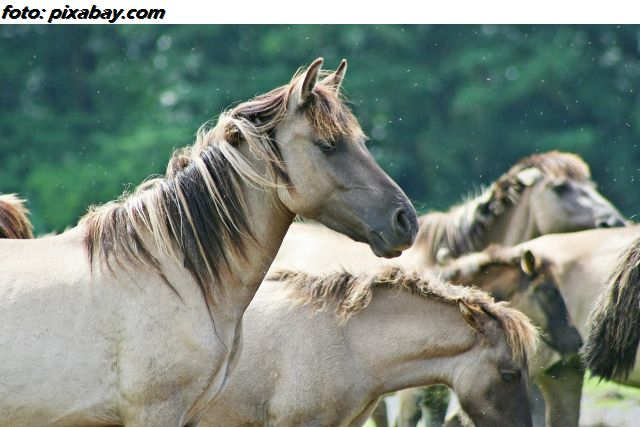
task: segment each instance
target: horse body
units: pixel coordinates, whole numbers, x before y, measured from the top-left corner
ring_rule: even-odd
[[[381,395],[403,388],[441,382],[449,384],[457,391],[477,426],[511,425],[516,426],[531,425],[526,400],[526,361],[514,362],[515,354],[505,340],[505,333],[499,322],[480,312],[464,294],[477,295],[482,293],[442,284],[436,279],[421,279],[392,269],[392,273],[381,273],[373,278],[376,287],[361,283],[364,279],[345,273],[335,273],[313,278],[301,273],[283,273],[277,281],[264,283],[244,315],[245,349],[223,395],[203,417],[203,426],[309,426],[313,425],[356,426],[364,424]],[[462,316],[457,297],[470,304],[473,314],[483,319],[477,323]],[[522,377],[506,384],[498,374],[499,369],[523,371]],[[519,339],[530,340],[532,331],[522,316],[524,329],[519,331]],[[336,296],[332,289],[347,289],[344,295]],[[387,280],[400,283],[404,289],[387,284]],[[487,296],[481,296],[484,302],[496,308]],[[442,298],[449,291],[451,298]],[[511,314],[515,311],[500,307]],[[428,296],[443,291],[439,296]]]
[[[346,67],[346,62],[315,85],[322,60],[317,60],[291,83],[248,101],[223,114],[214,128],[201,131],[193,147],[176,153],[170,160],[166,177],[152,179],[140,185],[132,195],[91,210],[73,230],[54,237],[26,241],[7,240],[0,242],[0,320],[2,324],[0,363],[0,420],[10,425],[83,425],[172,426],[197,425],[202,412],[221,392],[240,355],[242,315],[267,271],[295,214],[308,216],[365,243],[378,255],[394,257],[413,242],[417,227],[415,212],[404,194],[378,166],[364,147],[360,126],[336,95]]]

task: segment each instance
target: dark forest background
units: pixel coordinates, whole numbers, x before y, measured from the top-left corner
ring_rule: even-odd
[[[38,233],[61,229],[76,222],[89,205],[110,200],[151,174],[163,172],[172,149],[192,143],[196,129],[231,105],[287,82],[297,68],[322,55],[326,67],[335,68],[342,57],[349,59],[349,71],[344,85],[354,110],[371,139],[370,149],[386,171],[402,186],[421,211],[446,208],[495,179],[521,156],[553,149],[577,152],[588,162],[601,191],[631,217],[640,212],[640,193],[635,189],[640,175],[640,26],[274,26],[73,26],[1,26],[0,36],[0,192],[18,192],[28,199]]]

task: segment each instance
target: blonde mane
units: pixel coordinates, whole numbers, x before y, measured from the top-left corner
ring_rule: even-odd
[[[316,306],[318,310],[333,309],[336,315],[343,321],[367,307],[371,303],[374,287],[384,287],[455,305],[461,300],[468,305],[482,310],[498,322],[505,333],[508,344],[515,360],[524,363],[537,346],[538,332],[525,315],[518,311],[509,307],[506,302],[496,303],[490,295],[476,288],[451,285],[432,275],[405,272],[401,267],[388,267],[376,274],[368,275],[356,275],[346,272],[331,272],[320,275],[315,275],[294,271],[279,271],[270,275],[268,279],[282,282],[291,289],[291,297],[299,304]]]
[[[244,184],[261,189],[280,186],[291,186],[286,167],[275,139],[275,130],[286,115],[290,96],[301,76],[298,72],[288,84],[256,97],[222,113],[215,127],[199,129],[193,146],[175,152],[169,161],[166,176],[147,180],[130,194],[125,194],[118,200],[92,209],[80,220],[86,231],[84,240],[91,266],[97,258],[111,269],[113,261],[122,267],[149,266],[171,286],[163,273],[158,256],[169,256],[179,265],[187,268],[199,285],[210,305],[218,292],[224,294],[224,287],[214,286],[225,272],[229,272],[231,257],[246,259],[246,242],[255,240],[243,192]],[[318,138],[335,139],[347,133],[361,132],[357,121],[335,90],[318,81],[309,99],[300,108],[315,128]],[[237,148],[238,144],[246,144],[252,155],[264,162],[269,170],[265,177],[256,171]],[[153,249],[147,246],[149,235],[153,242]]]
[[[453,207],[447,212],[434,212],[419,217],[419,229],[415,244],[424,247],[431,263],[436,263],[438,252],[441,248],[446,248],[450,257],[457,257],[463,254],[482,250],[483,239],[495,220],[510,206],[517,204],[522,193],[527,187],[520,182],[518,175],[526,169],[535,168],[546,178],[566,178],[580,182],[589,181],[591,176],[588,165],[578,156],[574,154],[555,151],[532,155],[520,160],[480,195],[459,205]]]
[[[33,238],[33,226],[28,218],[29,211],[25,206],[25,200],[18,198],[16,194],[0,195],[0,238],[17,239],[29,239]]]

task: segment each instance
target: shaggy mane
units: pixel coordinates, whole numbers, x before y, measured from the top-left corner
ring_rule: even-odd
[[[28,218],[29,211],[25,206],[25,200],[18,198],[16,194],[0,195],[0,238],[17,239],[29,239],[33,238],[33,226]]]
[[[476,288],[451,285],[432,275],[405,272],[401,267],[388,267],[374,275],[356,275],[346,272],[333,272],[317,275],[285,270],[273,273],[267,279],[282,282],[292,290],[292,296],[298,303],[314,305],[320,310],[332,309],[341,320],[345,321],[351,316],[367,307],[371,303],[374,287],[384,287],[444,302],[448,304],[457,304],[459,299],[470,306],[477,307],[499,322],[505,334],[515,360],[523,364],[536,348],[538,336],[537,330],[523,313],[509,307],[505,302],[496,303],[490,295]]]
[[[419,229],[415,243],[425,248],[429,262],[434,265],[438,260],[438,251],[444,248],[454,258],[466,253],[481,250],[484,237],[494,221],[498,217],[510,206],[517,204],[523,191],[527,188],[518,179],[517,175],[525,169],[536,168],[547,178],[566,178],[581,182],[589,181],[591,176],[588,165],[578,156],[574,154],[555,151],[532,155],[520,160],[479,196],[453,207],[447,212],[434,212],[419,217]]]
[[[203,127],[198,131],[195,143],[190,147],[176,151],[169,161],[166,176],[147,180],[130,194],[124,194],[120,199],[92,209],[80,220],[85,228],[85,245],[92,267],[95,260],[105,263],[111,271],[113,262],[122,267],[149,266],[169,284],[160,265],[159,256],[169,256],[179,265],[187,268],[199,285],[209,304],[214,301],[216,293],[226,291],[218,283],[225,272],[229,272],[232,259],[246,259],[246,245],[249,240],[255,242],[243,192],[244,184],[261,189],[291,185],[279,148],[275,140],[275,130],[286,115],[290,96],[302,74],[298,72],[289,83],[241,104],[221,114],[216,125],[211,128]],[[346,134],[353,135],[361,132],[358,122],[333,88],[319,80],[310,97],[300,109],[300,114],[306,114],[319,138],[336,139]],[[264,161],[268,169],[266,177],[256,171],[236,148],[240,144],[247,144],[253,156]]]

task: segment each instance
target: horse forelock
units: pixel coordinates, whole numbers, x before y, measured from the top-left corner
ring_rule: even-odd
[[[33,238],[33,226],[28,218],[29,211],[25,206],[25,200],[21,199],[14,194],[0,195],[0,238],[19,239],[28,239]]]
[[[204,126],[198,131],[194,145],[175,152],[168,163],[166,177],[157,177],[144,182],[130,195],[124,194],[119,200],[91,209],[80,221],[86,226],[85,245],[92,266],[96,256],[112,270],[112,260],[121,267],[147,265],[155,271],[168,283],[160,265],[159,256],[169,256],[179,265],[186,267],[198,283],[210,305],[217,295],[226,293],[223,286],[213,287],[230,270],[233,259],[246,259],[246,245],[248,241],[255,241],[243,191],[245,184],[258,188],[289,186],[290,182],[280,150],[274,138],[276,129],[286,115],[290,93],[300,77],[296,74],[290,83],[247,101],[221,114],[215,126]],[[360,127],[336,91],[319,82],[316,86],[304,110],[319,136],[333,138]],[[244,143],[253,156],[264,161],[270,174],[259,173],[236,147]]]
[[[297,271],[283,270],[272,273],[267,279],[278,281],[289,289],[291,299],[297,304],[315,306],[319,311],[332,310],[339,319],[345,321],[368,306],[372,300],[374,288],[383,287],[443,302],[457,308],[459,299],[471,306],[478,307],[499,323],[506,336],[507,342],[515,360],[521,363],[525,363],[529,354],[533,352],[537,343],[538,332],[525,315],[510,307],[505,302],[496,303],[489,294],[473,287],[452,285],[429,273],[406,272],[400,267],[393,266],[384,269],[375,274],[366,274],[356,275],[345,271],[324,273],[315,275]]]
[[[456,257],[466,253],[481,250],[484,237],[494,221],[510,206],[517,204],[523,191],[528,187],[519,182],[518,173],[530,168],[537,168],[545,178],[565,178],[581,182],[589,181],[591,177],[589,166],[576,154],[554,151],[536,154],[521,159],[496,181],[479,195],[471,198],[445,212],[434,212],[420,217],[420,226],[416,241],[425,246],[430,263],[436,263],[438,250],[444,247],[451,252],[451,256]]]

